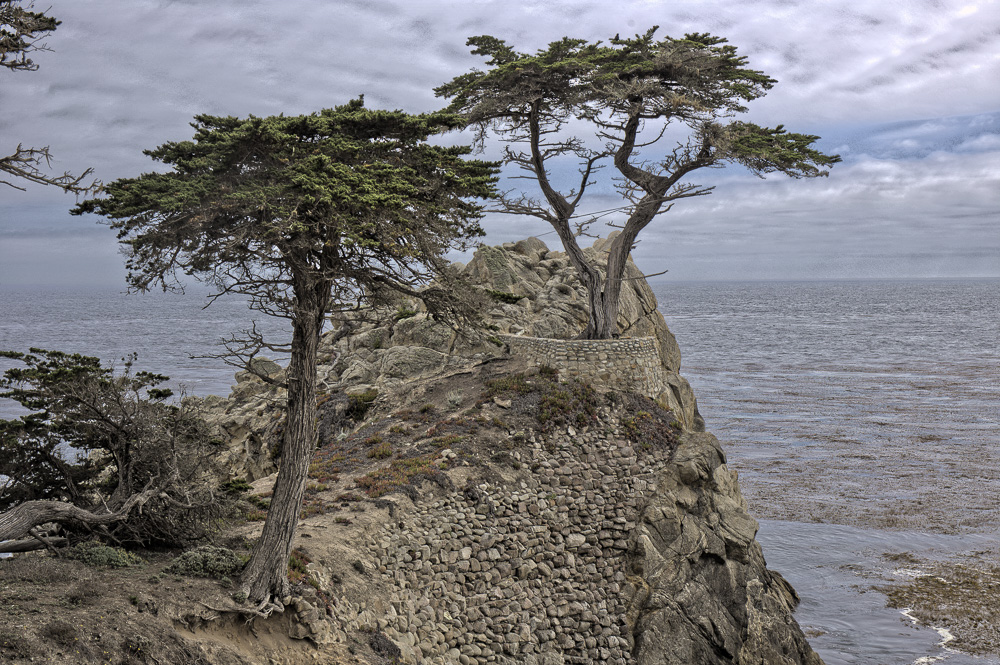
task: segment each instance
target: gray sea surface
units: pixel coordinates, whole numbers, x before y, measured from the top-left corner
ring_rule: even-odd
[[[947,626],[919,627],[871,588],[894,575],[883,554],[904,551],[943,560],[972,551],[1000,551],[1000,281],[907,281],[707,283],[655,283],[660,308],[683,349],[682,374],[692,383],[709,430],[721,439],[754,516],[761,520],[759,538],[770,566],[787,577],[803,598],[796,615],[827,665],[1000,664],[999,657],[971,658],[948,648]],[[205,298],[197,293],[125,295],[117,291],[0,289],[0,349],[24,351],[33,346],[94,355],[111,362],[137,351],[137,368],[171,375],[171,385],[197,395],[228,394],[235,370],[220,361],[190,358],[219,352],[218,339],[249,326],[253,318],[279,341],[291,335],[286,321],[265,318],[237,298],[222,299],[204,310]],[[13,417],[17,407],[0,400],[0,417]]]
[[[762,522],[758,537],[769,565],[785,575],[804,599],[796,615],[827,665],[856,664],[872,665],[1000,663],[998,656],[975,658],[951,650],[948,626],[920,627],[899,609],[886,608],[886,597],[872,587],[902,578],[886,554],[905,552],[930,561],[968,561],[968,557],[1000,551],[1000,282],[993,280],[863,281],[654,284],[659,307],[682,349],[682,373],[693,386],[708,430],[720,437],[753,515]]]
[[[91,290],[78,289],[22,288],[0,290],[0,349],[26,352],[33,347],[99,357],[106,363],[121,364],[130,353],[138,353],[134,368],[168,375],[171,389],[193,395],[229,394],[237,370],[219,359],[200,357],[222,353],[221,339],[250,328],[253,321],[273,341],[285,344],[292,336],[288,320],[266,316],[248,308],[246,300],[236,296],[220,298],[210,302],[205,291],[191,290],[186,293],[160,292],[129,294],[113,289]],[[9,400],[0,400],[0,418],[21,412],[20,407]],[[0,372],[17,364],[0,358]]]

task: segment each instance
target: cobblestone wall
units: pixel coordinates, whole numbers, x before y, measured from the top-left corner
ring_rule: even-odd
[[[543,442],[531,435],[527,446],[514,453],[525,472],[515,483],[480,483],[471,490],[454,491],[428,505],[420,505],[381,537],[372,549],[379,573],[389,578],[395,587],[387,614],[376,619],[379,628],[402,649],[403,663],[482,665],[489,663],[517,665],[589,664],[626,665],[631,660],[632,637],[625,621],[626,558],[630,533],[634,530],[644,497],[655,491],[654,481],[670,459],[670,451],[638,450],[625,440],[599,432],[571,432]]]
[[[637,392],[655,398],[668,388],[655,340],[651,337],[604,340],[566,340],[507,335],[503,337],[508,344],[512,356],[526,358],[540,365],[546,365],[560,370],[563,377],[573,376],[594,384]]]

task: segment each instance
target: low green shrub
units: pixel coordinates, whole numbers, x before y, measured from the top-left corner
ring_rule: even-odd
[[[221,487],[223,491],[232,494],[240,494],[253,490],[252,486],[243,478],[234,478],[224,483],[223,483]]]
[[[417,311],[411,308],[403,306],[399,306],[397,310],[393,316],[393,319],[398,322],[404,319],[409,318],[417,315]]]
[[[85,564],[94,567],[121,568],[143,565],[145,561],[140,557],[121,548],[109,546],[98,541],[87,541],[71,547],[67,552],[67,557],[80,561]]]
[[[496,290],[488,289],[487,293],[494,301],[507,304],[515,304],[525,296],[520,296],[513,293]]]
[[[168,573],[196,577],[205,577],[219,579],[236,575],[246,563],[247,559],[246,555],[240,555],[227,548],[211,546],[203,546],[183,553],[164,571]]]
[[[376,389],[372,389],[359,393],[348,396],[349,402],[345,413],[346,417],[357,422],[363,420],[368,411],[379,394]]]

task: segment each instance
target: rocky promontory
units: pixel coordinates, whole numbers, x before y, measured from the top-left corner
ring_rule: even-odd
[[[319,446],[313,460],[289,575],[295,589],[283,612],[263,619],[211,582],[145,585],[119,608],[121,626],[141,636],[169,630],[170,640],[147,637],[141,662],[277,664],[344,663],[700,665],[821,665],[792,615],[798,597],[782,576],[768,569],[737,481],[720,444],[706,429],[690,387],[680,374],[681,354],[641,273],[630,264],[621,309],[621,339],[572,342],[586,323],[586,295],[565,255],[532,238],[498,247],[482,247],[460,271],[493,299],[480,335],[466,336],[433,319],[416,301],[335,323],[320,350]],[[221,444],[218,462],[224,476],[252,481],[249,502],[259,508],[220,541],[236,551],[254,538],[267,505],[282,422],[283,392],[248,372],[239,374],[231,396],[191,400],[205,415]],[[279,377],[281,367],[260,359],[255,372]],[[599,260],[606,240],[586,251]]]
[[[591,361],[573,363],[552,349],[553,341],[575,338],[586,322],[586,295],[565,255],[531,239],[478,250],[462,274],[495,297],[482,338],[469,339],[433,319],[416,302],[404,302],[374,320],[344,321],[326,336],[321,359],[321,442],[313,469],[318,488],[307,498],[299,541],[320,592],[306,602],[309,607],[325,607],[327,618],[291,631],[333,651],[361,640],[404,663],[642,663],[820,663],[791,615],[797,599],[789,584],[767,568],[733,470],[716,438],[707,432],[688,383],[680,376],[681,353],[638,269],[630,265],[621,311],[622,339],[596,343]],[[242,421],[230,437],[233,470],[261,478],[255,487],[267,494],[267,439],[259,434],[277,426],[269,405],[282,395],[245,374],[230,399],[213,404],[221,427]],[[636,347],[622,344],[643,340],[657,366],[655,382],[634,361]],[[618,375],[585,370],[620,364],[642,376],[630,385]],[[606,240],[586,251],[599,256]]]

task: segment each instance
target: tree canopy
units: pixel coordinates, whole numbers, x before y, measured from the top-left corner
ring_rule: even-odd
[[[0,375],[0,398],[12,398],[31,412],[12,420],[0,419],[0,541],[24,537],[40,524],[51,521],[67,522],[69,530],[79,538],[95,531],[121,542],[184,544],[199,539],[222,508],[203,476],[211,448],[204,424],[191,410],[165,403],[172,391],[160,387],[167,377],[144,371],[133,371],[134,355],[118,367],[103,366],[98,358],[34,348],[27,353],[0,350],[0,356],[20,363]],[[131,512],[133,507],[147,505],[142,516]]]
[[[373,298],[386,288],[409,293],[445,268],[444,253],[483,234],[478,222],[482,208],[473,199],[491,195],[496,169],[493,163],[463,159],[470,148],[434,146],[424,142],[430,134],[460,126],[460,120],[452,114],[408,115],[399,111],[367,110],[361,98],[311,115],[237,118],[202,115],[195,118],[193,140],[165,144],[144,154],[173,168],[169,171],[121,179],[105,186],[106,196],[81,203],[73,213],[93,212],[107,217],[127,251],[128,282],[139,291],[155,286],[179,288],[178,272],[199,277],[223,291],[248,294],[256,305],[271,313],[288,312],[293,303],[286,298],[302,274],[312,275],[334,289],[338,303]]]
[[[35,71],[39,66],[29,57],[32,52],[48,49],[40,40],[56,29],[60,22],[42,12],[30,11],[32,3],[25,7],[21,6],[21,0],[0,0],[0,66],[15,71]]]
[[[604,339],[617,333],[618,301],[625,263],[640,231],[680,199],[709,194],[714,189],[685,181],[688,176],[699,169],[738,165],[759,176],[777,172],[795,178],[828,175],[824,169],[840,160],[812,148],[817,136],[789,132],[781,125],[769,129],[734,117],[749,110],[746,104],[765,95],[777,81],[747,66],[748,60],[722,38],[704,33],[655,39],[656,27],[632,38],[614,37],[605,43],[565,37],[532,54],[518,52],[496,37],[486,35],[469,38],[473,53],[488,58],[486,70],[472,70],[435,89],[437,95],[453,99],[447,110],[461,114],[476,131],[479,144],[494,133],[507,143],[505,161],[522,169],[537,185],[542,197],[514,190],[503,195],[501,212],[534,216],[553,225],[589,294],[591,315],[583,337]],[[608,160],[616,171],[615,184],[624,199],[625,225],[613,241],[606,266],[590,265],[576,239],[594,215],[586,211],[584,195]],[[580,171],[574,187],[562,192],[555,184],[554,171],[564,158],[576,159]],[[687,136],[667,147],[679,127]]]
[[[237,118],[197,115],[193,140],[165,144],[146,153],[172,170],[116,180],[105,187],[105,197],[82,202],[73,213],[93,212],[107,217],[127,253],[128,283],[135,289],[179,287],[178,274],[196,276],[224,292],[245,294],[257,309],[292,320],[292,337],[287,375],[287,407],[278,474],[269,513],[243,577],[244,590],[268,612],[268,599],[283,597],[288,588],[285,572],[310,460],[316,444],[316,353],[325,318],[333,308],[378,303],[393,292],[424,298],[433,311],[444,312],[452,301],[446,251],[465,246],[481,234],[479,199],[493,196],[497,164],[464,158],[471,148],[428,144],[430,135],[462,125],[461,118],[445,113],[419,115],[366,109],[361,98],[310,115]],[[253,372],[253,356],[266,343],[252,335],[237,352]],[[443,283],[435,288],[423,288],[432,277]]]
[[[0,0],[0,67],[12,71],[35,71],[39,67],[30,57],[33,52],[49,50],[41,40],[60,25],[59,21],[43,12],[31,11],[32,3],[22,6],[22,0]],[[14,181],[0,179],[0,184],[23,190],[17,182],[26,181],[44,185],[52,185],[74,194],[83,194],[96,190],[100,182],[94,181],[88,184],[84,182],[93,172],[89,168],[77,177],[67,172],[60,176],[47,175],[41,168],[43,164],[47,167],[51,164],[52,156],[47,146],[42,148],[28,147],[18,144],[12,155],[0,156],[0,173],[14,177]]]

